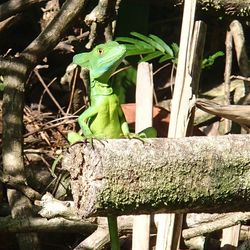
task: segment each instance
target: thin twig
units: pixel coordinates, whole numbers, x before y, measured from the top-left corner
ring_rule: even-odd
[[[27,137],[33,134],[38,133],[43,131],[48,130],[52,128],[58,127],[60,125],[64,124],[68,124],[76,122],[76,119],[72,120],[74,121],[63,121],[59,123],[51,125],[46,127],[46,125],[36,130],[25,134],[24,137]],[[68,117],[64,118],[67,119],[68,119]]]
[[[210,233],[214,231],[229,227],[236,225],[242,221],[246,221],[250,219],[250,213],[248,212],[235,212],[237,213],[233,213],[225,214],[225,216],[214,221],[205,223],[202,223],[193,228],[185,229],[183,231],[183,237],[186,239],[194,237],[205,234]]]
[[[73,114],[74,115],[70,115],[62,117],[55,119],[52,120],[44,124],[46,126],[48,124],[56,122],[63,120],[74,118],[75,119],[79,116],[77,116]],[[79,110],[81,110],[80,108]]]
[[[61,112],[63,115],[67,115],[66,114],[55,98],[51,92],[48,87],[43,80],[37,69],[34,69],[34,72],[41,83],[47,92],[51,99]]]
[[[160,72],[160,71],[166,67],[169,67],[167,66],[171,65],[171,63],[168,63],[159,68],[154,72],[153,71],[153,75],[155,75]]]
[[[174,64],[173,65],[171,69],[170,85],[171,89],[171,95],[173,92],[173,85],[175,84],[174,81],[174,75],[176,68]]]
[[[86,107],[86,105],[83,106],[74,112],[73,115],[74,116],[80,112],[80,111]],[[78,116],[77,115],[77,117],[78,117]]]
[[[153,74],[153,76],[160,72],[161,70],[169,66],[170,65],[172,64],[170,63],[168,63],[164,65],[156,70]],[[157,106],[158,104],[158,100],[155,89],[153,92],[154,101]],[[167,86],[169,84],[167,84],[166,83],[165,88],[169,86]],[[172,74],[171,75],[171,82],[172,80]],[[172,86],[172,82],[170,83],[171,85],[170,86]],[[170,71],[172,72],[172,70]]]
[[[250,77],[246,77],[242,76],[231,75],[230,78],[231,80],[236,79],[242,80],[245,81],[250,82]]]
[[[69,104],[67,109],[66,114],[68,114],[71,108],[73,102],[75,90],[76,85],[76,81],[78,72],[78,68],[77,66],[74,70],[73,81],[71,90]]]
[[[130,68],[132,66],[130,65],[128,66],[126,66],[121,68],[117,70],[113,73],[112,72],[111,77],[117,74]]]
[[[40,114],[41,110],[41,105],[43,98],[44,94],[46,93],[46,89],[45,88],[40,97],[40,99],[38,105],[38,111]],[[52,85],[54,83],[57,78],[56,77],[53,79],[52,80],[47,86],[49,89],[50,85]]]

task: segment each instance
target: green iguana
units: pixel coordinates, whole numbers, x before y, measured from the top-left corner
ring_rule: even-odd
[[[109,79],[114,71],[115,71],[125,56],[126,52],[126,47],[114,41],[109,42],[96,46],[91,52],[81,53],[74,56],[73,63],[85,68],[89,69],[90,75],[90,106],[79,116],[78,121],[83,134],[83,136],[77,133],[72,131],[68,133],[68,139],[71,145],[72,144],[78,141],[82,141],[87,138],[107,139],[118,138],[129,138],[138,137],[129,131],[128,123],[127,123],[118,98],[109,82]],[[148,128],[139,133],[140,137],[156,137],[156,131],[152,128]]]
[[[83,136],[77,133],[72,131],[68,133],[68,139],[71,145],[76,142],[85,140],[87,138],[107,139],[118,138],[133,138],[137,135],[130,133],[128,125],[121,107],[118,98],[109,82],[109,79],[114,71],[115,71],[125,56],[126,52],[126,47],[113,41],[112,41],[96,46],[92,51],[75,55],[73,59],[73,63],[85,68],[89,69],[90,77],[90,106],[79,116],[78,121],[83,134]],[[119,249],[119,241],[116,217],[110,216],[108,219],[112,249],[113,250]],[[139,136],[144,137],[156,137],[155,131],[152,127],[143,131]]]
[[[128,137],[129,133],[129,129],[117,97],[109,83],[109,79],[112,73],[114,72],[125,56],[126,52],[126,47],[113,41],[105,44],[101,44],[95,47],[91,52],[78,54],[74,56],[73,63],[85,68],[89,69],[91,89],[90,90],[90,107],[81,114],[78,119],[78,122],[83,133],[84,137],[82,137],[77,133],[69,132],[68,139],[71,144],[77,141],[92,137],[100,139]]]

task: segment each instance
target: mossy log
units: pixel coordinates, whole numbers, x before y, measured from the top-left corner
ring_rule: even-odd
[[[89,143],[80,143],[70,147],[63,160],[63,168],[70,172],[73,197],[80,217],[112,214],[116,215],[169,212],[181,213],[194,212],[218,212],[241,211],[250,211],[250,135],[229,135],[216,137],[192,137],[177,139],[158,138],[147,139],[143,142],[136,139],[118,139],[98,141],[94,140],[93,146]]]

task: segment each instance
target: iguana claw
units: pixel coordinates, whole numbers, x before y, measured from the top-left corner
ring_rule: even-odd
[[[94,139],[98,141],[103,145],[105,144],[99,139],[94,137],[94,135],[88,136],[89,137],[82,136],[78,133],[73,131],[69,131],[68,135],[67,136],[67,140],[69,141],[70,145],[73,145],[79,143],[90,143],[90,144],[93,150],[94,148],[93,141]]]
[[[148,138],[153,138],[157,137],[157,131],[152,127],[148,127],[137,134],[137,133],[128,133],[128,134],[124,136],[129,139],[137,139],[143,142],[144,144],[145,140],[143,139]]]
[[[125,134],[125,138],[130,139],[136,139],[142,142],[143,143],[146,141],[143,139],[147,137],[142,137],[138,134],[134,133],[130,133],[126,135]]]

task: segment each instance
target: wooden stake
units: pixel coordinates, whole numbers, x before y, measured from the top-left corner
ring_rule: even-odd
[[[193,96],[191,85],[192,81],[191,72],[191,65],[189,64],[191,55],[191,44],[193,35],[195,12],[196,4],[196,0],[185,0],[184,11],[182,25],[178,63],[176,75],[176,79],[174,89],[173,99],[172,100],[171,117],[169,126],[168,137],[173,138],[182,137],[186,137],[186,131],[188,124],[188,114],[190,110],[190,100]]]
[[[236,250],[238,245],[239,238],[240,232],[241,224],[240,224],[227,228],[223,229],[222,234],[221,249],[224,250]]]
[[[198,89],[198,84],[200,75],[201,57],[203,53],[205,30],[204,26],[199,22],[196,26],[195,32],[193,32],[196,6],[196,0],[185,1],[181,37],[177,71],[174,93],[172,103],[171,117],[169,126],[168,137],[173,138],[184,137],[190,133],[190,125],[193,121],[195,98],[195,94]],[[179,249],[182,227],[183,215],[179,214],[165,214],[163,215],[156,215],[156,220],[159,220],[156,246],[156,250],[175,250]]]
[[[152,65],[148,63],[144,62],[138,65],[137,75],[136,98],[136,126],[135,128],[137,134],[144,129],[152,126],[153,97],[153,84],[152,69]],[[150,230],[150,215],[140,215],[134,217],[133,227],[132,250],[149,250]]]
[[[225,70],[224,73],[224,92],[225,96],[224,103],[225,105],[229,105],[231,104],[230,99],[230,85],[231,81],[230,76],[231,76],[232,60],[232,46],[233,40],[231,31],[227,31],[225,44],[226,48]],[[225,126],[224,130],[225,134],[229,133],[231,129],[232,123],[232,121],[227,119],[225,121]]]
[[[230,31],[227,31],[226,39],[225,43],[226,47],[226,54],[225,69],[224,78],[225,100],[225,104],[230,105],[230,86],[231,80],[232,56],[232,47],[233,47],[232,43],[234,42],[236,54],[238,65],[243,76],[249,76],[249,67],[248,58],[245,47],[245,41],[244,34],[242,26],[239,21],[235,20],[230,24]],[[224,229],[223,232],[221,245],[221,249],[226,250],[234,250],[238,246],[238,242],[240,231],[240,224],[232,227]],[[232,121],[225,119],[225,134],[231,131]],[[245,89],[245,95],[247,96],[249,92],[249,85],[247,81],[244,81]]]

